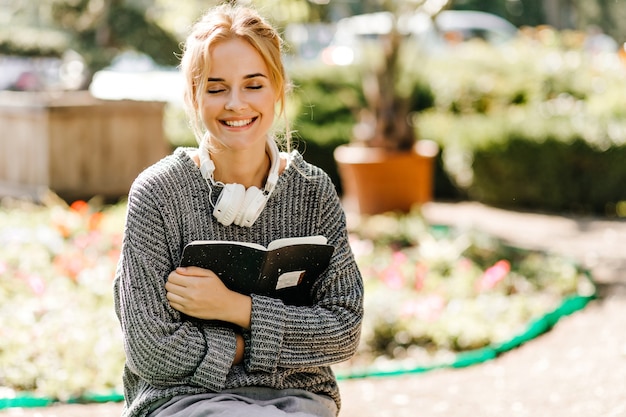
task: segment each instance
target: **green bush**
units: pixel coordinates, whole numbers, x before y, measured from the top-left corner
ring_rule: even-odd
[[[62,31],[54,29],[35,28],[25,27],[12,27],[9,29],[0,29],[0,55],[9,55],[31,57],[61,57],[65,51],[69,48],[70,42],[70,37]]]
[[[347,142],[350,138],[352,127],[355,121],[355,110],[364,105],[364,100],[360,90],[358,76],[351,70],[341,67],[317,67],[310,69],[301,69],[290,74],[293,87],[288,111],[291,116],[291,124],[301,138],[308,141],[314,141],[322,145],[336,145]]]
[[[334,161],[333,152],[336,147],[350,141],[351,133],[356,120],[356,110],[364,105],[364,100],[360,90],[358,76],[351,70],[341,67],[316,67],[305,69],[301,68],[293,71],[290,75],[293,87],[288,106],[288,111],[294,146],[303,154],[307,161],[319,166],[327,172],[339,190],[341,186],[337,168]]]
[[[626,159],[626,146],[615,145],[605,150],[601,150],[587,142],[584,138],[576,137],[569,141],[564,141],[548,134],[541,144],[520,132],[509,135],[509,140],[503,144],[495,144],[475,151],[473,163],[474,182],[469,189],[469,195],[478,200],[494,205],[556,211],[569,211],[589,213],[615,214],[615,208],[620,201],[626,200],[626,171],[623,166]]]
[[[457,186],[466,192],[471,199],[499,206],[554,211],[570,211],[605,214],[615,214],[614,206],[626,199],[624,160],[626,162],[626,122],[614,118],[600,119],[581,112],[575,115],[546,117],[536,112],[519,110],[491,116],[480,114],[459,116],[432,112],[422,114],[420,118],[421,131],[442,143],[444,168]]]
[[[196,147],[197,143],[189,122],[188,117],[182,106],[171,103],[168,103],[165,108],[163,124],[165,136],[173,149],[177,147]]]
[[[42,6],[42,16],[39,25],[23,26],[15,25],[0,29],[0,54],[33,57],[61,57],[69,48],[77,51],[84,59],[89,69],[93,73],[109,65],[120,52],[130,49],[142,52],[150,56],[158,65],[175,66],[179,61],[177,54],[181,52],[179,44],[180,40],[162,28],[143,11],[121,2],[113,2],[107,7],[88,8],[88,2],[66,1],[55,1]]]
[[[437,141],[442,149],[442,168],[458,188],[472,199],[494,205],[552,211],[569,211],[615,215],[617,206],[626,199],[624,162],[626,158],[626,110],[621,103],[626,81],[623,68],[614,55],[595,59],[578,51],[566,51],[522,42],[514,47],[498,50],[468,44],[453,57],[455,63],[451,65],[450,57],[430,61],[425,72],[435,93],[435,107],[419,115],[415,122],[421,135]]]
[[[121,52],[128,49],[139,51],[148,55],[159,65],[170,66],[176,66],[179,61],[177,55],[181,52],[178,39],[155,23],[144,11],[136,9],[131,5],[113,3],[106,17],[99,17],[106,20],[106,27],[110,34],[105,42],[101,39],[100,30],[96,24],[84,28],[78,24],[83,13],[74,11],[74,23],[68,23],[70,13],[67,5],[57,10],[57,18],[62,26],[74,34],[73,44],[76,49],[84,58],[92,72],[99,70],[109,65],[116,56]]]

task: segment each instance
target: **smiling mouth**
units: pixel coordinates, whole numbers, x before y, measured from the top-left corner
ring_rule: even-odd
[[[221,123],[229,127],[243,127],[248,125],[254,122],[257,118],[253,118],[240,120],[222,120]]]

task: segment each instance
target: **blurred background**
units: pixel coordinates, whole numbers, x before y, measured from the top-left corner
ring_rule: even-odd
[[[471,372],[459,392],[502,403],[498,416],[520,404],[520,394],[547,406],[543,391],[557,390],[551,406],[563,415],[599,415],[598,406],[623,412],[623,384],[615,367],[623,364],[623,298],[610,305],[605,295],[625,288],[623,250],[626,185],[626,2],[621,0],[263,0],[250,2],[275,23],[285,38],[285,61],[293,87],[286,111],[295,146],[306,159],[325,169],[346,201],[352,186],[344,181],[353,174],[337,158],[342,147],[391,151],[402,159],[379,172],[364,162],[368,191],[377,182],[423,202],[435,201],[425,216],[437,223],[462,225],[478,219],[482,230],[506,235],[507,245],[463,228],[429,227],[420,211],[366,218],[351,231],[351,242],[368,286],[368,317],[363,340],[379,350],[362,360],[422,359],[424,349],[437,357],[469,350],[493,346],[520,326],[536,318],[540,300],[542,314],[567,297],[576,296],[581,309],[596,292],[572,260],[532,254],[522,262],[510,242],[548,251],[566,252],[592,269],[604,292],[576,338],[556,335],[546,357],[568,372],[549,366],[542,349],[529,361],[510,360],[520,372],[511,374],[510,394],[501,396],[502,378],[486,372],[478,385]],[[0,341],[0,408],[48,405],[52,400],[121,401],[122,340],[110,290],[122,239],[126,192],[139,172],[179,146],[197,146],[182,107],[182,80],[177,67],[183,41],[190,26],[214,0],[0,0]],[[375,391],[385,403],[407,385],[400,380],[386,391],[377,386],[346,401],[381,412],[366,401]],[[405,306],[388,293],[395,288],[400,296],[409,297],[411,316],[388,313]],[[587,410],[576,405],[581,395],[593,404]],[[375,191],[376,202],[395,202]],[[431,402],[440,410],[439,396],[426,395]],[[418,406],[403,401],[412,416]],[[459,298],[471,313],[459,309]],[[388,179],[393,170],[402,180]],[[431,392],[452,393],[449,387]],[[94,392],[112,396],[88,397]],[[450,400],[460,407],[469,402]]]
[[[286,39],[285,57],[294,87],[288,110],[289,122],[298,146],[307,159],[327,170],[341,193],[343,186],[332,154],[338,146],[355,141],[375,130],[367,119],[380,119],[386,99],[390,104],[387,112],[401,116],[387,122],[387,131],[406,123],[409,131],[403,145],[399,138],[393,146],[403,146],[425,138],[437,144],[432,198],[443,200],[471,199],[499,206],[620,216],[626,215],[625,168],[626,123],[621,97],[625,81],[626,2],[607,0],[405,0],[267,0],[250,2],[278,26]],[[97,99],[163,102],[163,136],[169,148],[195,144],[182,110],[181,79],[176,68],[181,44],[191,23],[214,1],[135,0],[0,0],[0,90],[7,92],[48,92],[87,91]],[[17,188],[27,174],[7,173],[5,169],[0,181]],[[5,95],[3,107],[20,100],[16,95]],[[109,194],[123,194],[129,179],[123,185]],[[379,78],[385,72],[392,75],[386,81]],[[8,126],[11,118],[2,118],[0,122]],[[127,177],[132,177],[141,167],[135,167]]]

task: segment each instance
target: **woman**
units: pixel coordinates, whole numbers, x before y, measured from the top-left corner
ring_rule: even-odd
[[[130,191],[123,249],[115,279],[116,312],[121,323],[127,360],[124,372],[125,406],[124,416],[208,416],[212,415],[253,416],[336,416],[341,404],[336,380],[329,366],[352,357],[358,343],[362,316],[362,281],[348,243],[344,214],[331,180],[322,170],[305,162],[299,152],[278,153],[271,131],[276,113],[285,110],[286,78],[281,58],[281,41],[275,30],[251,9],[225,5],[209,11],[194,27],[186,42],[181,68],[186,80],[185,103],[199,143],[199,149],[179,149],[138,176]],[[330,264],[313,289],[311,306],[286,305],[279,299],[233,292],[211,271],[195,267],[179,268],[183,246],[194,240],[227,240],[253,242],[264,245],[277,238],[324,235],[335,250]]]

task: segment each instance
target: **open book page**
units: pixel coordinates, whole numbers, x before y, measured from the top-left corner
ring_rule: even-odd
[[[209,240],[200,240],[194,241],[190,244],[198,245],[202,245],[222,243],[226,243],[236,245],[240,245],[260,250],[271,250],[287,246],[299,244],[327,244],[327,238],[321,235],[314,235],[316,236],[293,237],[277,239],[269,243],[267,248],[259,244],[249,242],[231,241]]]
[[[272,250],[283,247],[292,245],[301,244],[318,244],[323,245],[327,244],[327,238],[321,235],[317,235],[313,236],[296,237],[288,238],[284,238],[275,240],[269,243],[267,249]]]
[[[186,246],[198,246],[215,245],[222,244],[235,245],[242,246],[259,250],[264,251],[268,250],[262,245],[250,242],[231,241],[213,240],[197,240],[191,242]]]

